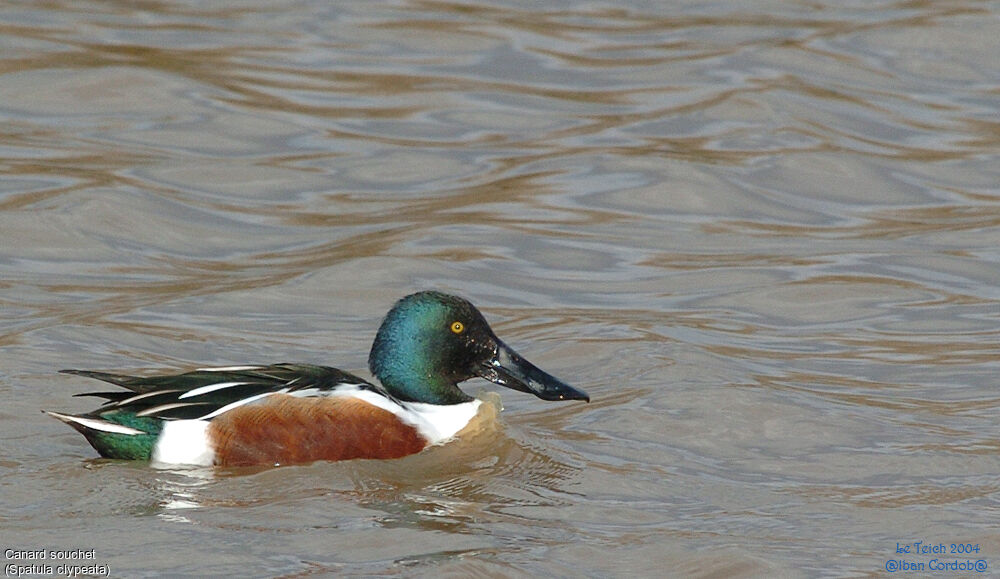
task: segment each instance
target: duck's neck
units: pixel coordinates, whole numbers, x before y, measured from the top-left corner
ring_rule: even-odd
[[[375,375],[390,394],[403,401],[428,403],[438,405],[447,405],[463,403],[473,399],[464,393],[452,382],[433,370],[430,364],[408,356],[396,357],[388,360],[383,356],[372,356],[369,362],[371,372]]]

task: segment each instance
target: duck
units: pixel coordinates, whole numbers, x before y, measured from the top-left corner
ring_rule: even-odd
[[[92,378],[119,386],[125,390],[77,394],[105,399],[99,409],[83,414],[42,411],[78,430],[103,458],[145,461],[162,465],[227,466],[282,465],[360,459],[397,459],[452,440],[476,416],[482,401],[463,392],[457,384],[476,377],[548,401],[590,401],[589,395],[533,365],[497,337],[482,314],[468,299],[436,291],[422,291],[399,299],[383,319],[371,347],[367,365],[377,383],[329,366],[295,363],[202,368],[178,374],[144,377],[85,370],[61,370],[66,374]]]

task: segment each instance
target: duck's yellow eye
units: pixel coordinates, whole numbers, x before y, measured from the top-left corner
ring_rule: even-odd
[[[454,321],[450,327],[451,331],[456,334],[460,334],[464,331],[465,327],[463,323],[459,321]]]

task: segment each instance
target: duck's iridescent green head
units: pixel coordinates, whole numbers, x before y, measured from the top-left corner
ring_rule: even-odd
[[[516,390],[532,393],[545,400],[589,400],[589,396],[539,369],[523,358],[497,338],[480,312],[467,300],[440,292],[428,291],[410,295],[397,302],[384,319],[374,341],[369,358],[369,369],[393,395],[403,400],[436,404],[454,404],[469,401],[470,397],[458,388],[457,383],[477,376]]]

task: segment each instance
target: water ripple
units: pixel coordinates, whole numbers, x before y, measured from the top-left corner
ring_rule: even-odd
[[[680,574],[845,576],[875,573],[898,540],[971,541],[994,546],[998,332],[997,58],[996,10],[988,3],[621,3],[404,1],[379,3],[286,2],[8,3],[0,8],[0,168],[6,177],[0,187],[0,361],[7,457],[0,466],[1,512],[26,546],[66,548],[86,538],[117,574],[226,572],[261,576],[305,574],[651,575],[669,568]],[[52,371],[66,366],[173,369],[282,359],[329,363],[362,373],[372,336],[386,308],[403,294],[428,287],[463,293],[480,305],[500,335],[532,360],[592,394],[591,405],[544,405],[516,392],[504,392],[505,417],[492,436],[389,464],[318,465],[196,476],[98,460],[78,436],[38,414],[39,407],[84,411],[78,382]]]

